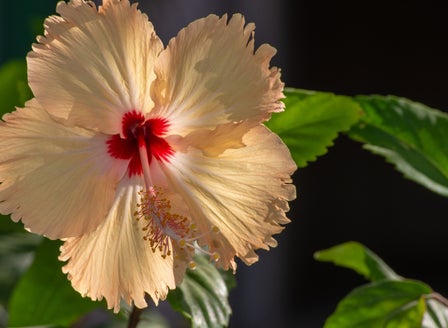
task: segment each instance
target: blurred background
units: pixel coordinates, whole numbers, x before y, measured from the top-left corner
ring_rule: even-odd
[[[290,217],[292,221],[278,238],[279,246],[269,252],[259,251],[260,261],[249,268],[240,263],[236,277],[238,286],[230,293],[233,312],[230,327],[321,327],[340,299],[352,289],[365,281],[353,272],[313,260],[313,252],[350,240],[360,241],[378,254],[401,275],[425,281],[437,291],[448,297],[448,269],[447,212],[448,200],[406,180],[382,159],[362,150],[359,144],[340,136],[327,154],[297,172],[294,178],[299,197],[291,206]],[[448,50],[446,46],[448,35],[448,22],[443,2],[429,1],[378,1],[228,0],[140,0],[140,7],[149,16],[164,44],[192,20],[214,13],[219,14],[240,12],[257,26],[255,37],[256,44],[269,43],[279,50],[271,64],[281,67],[286,86],[345,94],[390,94],[406,97],[442,110],[448,111]],[[38,33],[42,32],[42,19],[55,11],[56,0],[21,2],[0,0],[0,64],[14,58],[23,59]]]

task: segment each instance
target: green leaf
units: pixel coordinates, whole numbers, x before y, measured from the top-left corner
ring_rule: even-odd
[[[408,178],[441,195],[448,197],[448,115],[442,112],[428,107],[422,104],[405,99],[392,96],[359,96],[355,99],[361,106],[365,113],[359,123],[349,131],[349,136],[354,139],[365,143],[365,148],[376,154],[383,156]]]
[[[234,286],[234,279],[229,279],[228,275],[223,277],[218,269],[203,256],[196,256],[195,261],[197,265],[196,269],[187,271],[185,278],[181,285],[176,289],[170,292],[168,296],[168,301],[175,310],[180,312],[186,317],[191,320],[192,326],[196,328],[217,327],[224,327],[228,326],[231,310],[228,300],[228,293],[229,289],[226,283],[227,280],[230,286]]]
[[[82,298],[71,286],[66,276],[62,273],[61,264],[58,260],[60,242],[45,239],[36,252],[35,259],[28,271],[22,277],[14,291],[9,304],[9,323],[8,327],[20,327],[46,325],[53,325],[68,326],[73,323],[82,316],[92,310],[104,306],[98,302],[93,302],[88,299]]]
[[[359,105],[350,98],[345,96],[337,96],[330,93],[316,92],[294,89],[286,89],[284,102],[286,106],[285,112],[273,115],[270,121],[265,124],[273,131],[278,134],[289,148],[298,167],[305,167],[308,162],[316,160],[317,157],[326,153],[328,148],[332,145],[339,132],[346,131],[358,120],[361,112]]]
[[[391,328],[409,328],[411,327],[420,328],[422,325],[423,318],[426,311],[426,304],[424,298],[420,297],[417,301],[409,303],[408,305],[401,308],[395,313],[391,317],[386,323],[386,327]]]
[[[11,220],[9,216],[1,215],[0,216],[0,234],[3,234],[17,232],[26,232],[26,230],[25,230],[22,222],[15,222]]]
[[[25,61],[12,60],[4,64],[0,68],[0,116],[5,113],[13,111],[16,106],[23,106],[26,100],[30,99],[32,95],[27,83],[27,70]]]
[[[319,251],[314,254],[315,259],[324,262],[331,262],[339,266],[351,269],[362,275],[369,280],[374,281],[385,279],[398,280],[402,278],[394,272],[384,261],[368,248],[357,242],[351,241],[330,248],[325,250]]]
[[[448,327],[448,308],[434,299],[427,299],[426,301],[427,307],[427,311],[424,317],[422,327],[427,328],[444,328]]]
[[[363,286],[354,290],[345,297],[339,304],[336,310],[327,320],[324,327],[327,328],[342,328],[357,327],[372,328],[381,327],[396,328],[401,327],[405,328],[420,327],[426,310],[426,304],[424,300],[424,295],[431,293],[431,288],[425,284],[417,281],[409,280],[394,281],[388,280],[381,280]]]
[[[6,305],[12,292],[14,287],[23,273],[29,266],[33,258],[34,251],[41,241],[41,237],[36,235],[25,232],[20,233],[16,232],[13,233],[0,231],[0,304]]]

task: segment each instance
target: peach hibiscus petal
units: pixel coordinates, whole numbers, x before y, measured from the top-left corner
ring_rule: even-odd
[[[222,124],[213,129],[198,129],[188,134],[184,137],[181,137],[177,135],[169,136],[167,139],[176,149],[183,152],[187,151],[191,146],[201,150],[205,156],[217,156],[229,148],[237,149],[245,146],[242,140],[243,136],[253,127],[253,122],[244,121],[243,122]]]
[[[269,118],[271,113],[283,110],[283,104],[279,101],[283,96],[283,84],[280,80],[280,71],[276,68],[269,68],[269,63],[276,50],[265,43],[254,52],[254,42],[253,38],[254,24],[245,24],[244,18],[237,13],[227,22],[227,15],[220,18],[214,15],[195,21],[179,32],[177,36],[170,41],[167,47],[157,59],[155,70],[157,77],[152,86],[152,96],[155,102],[154,115],[160,115],[169,119],[173,131],[183,136],[198,128],[212,129],[221,124],[250,120],[254,125]]]
[[[50,238],[58,238],[76,236],[92,231],[103,221],[114,198],[116,185],[125,173],[127,163],[111,161],[106,149],[105,138],[84,129],[64,126],[54,121],[33,99],[27,103],[25,108],[3,116],[4,122],[0,123],[2,134],[0,141],[0,213],[10,215],[14,221],[22,220],[26,228],[33,232],[45,235]]]
[[[128,0],[117,0],[109,1],[97,10],[91,1],[73,0],[68,3],[62,1],[57,4],[57,11],[61,16],[51,16],[45,22],[45,36],[37,38],[39,43],[34,45],[27,58],[29,84],[38,102],[53,116],[67,121],[67,123],[96,129],[109,134],[120,133],[122,115],[133,108],[147,113],[154,105],[150,95],[150,86],[155,77],[153,70],[155,59],[163,47],[146,15],[141,13],[134,4],[130,5]]]
[[[296,167],[287,148],[279,138],[264,126],[258,126],[249,131],[242,140],[246,146],[227,150],[215,157],[204,156],[203,152],[196,148],[191,148],[185,153],[177,153],[169,165],[163,165],[162,167],[171,188],[180,194],[189,208],[193,219],[201,232],[206,234],[199,242],[209,246],[211,252],[216,251],[220,257],[220,264],[226,269],[234,266],[233,257],[238,256],[248,265],[258,260],[254,250],[261,248],[266,249],[277,245],[272,236],[280,232],[283,228],[282,224],[288,223],[289,219],[284,214],[289,210],[288,201],[295,199],[295,187],[291,183],[291,174],[295,171]],[[219,230],[219,234],[207,233],[215,227]]]
[[[173,289],[181,278],[185,269],[182,263],[175,264],[172,256],[162,257],[158,250],[153,252],[148,241],[143,240],[142,225],[133,215],[139,200],[138,192],[142,189],[139,178],[134,178],[130,180],[123,180],[118,189],[116,198],[104,223],[95,232],[81,237],[67,239],[61,249],[60,260],[69,262],[62,268],[71,281],[73,288],[82,294],[96,300],[106,299],[108,307],[118,313],[121,298],[129,304],[133,303],[140,308],[146,307],[145,293],[149,294],[155,303],[166,298],[169,289]]]

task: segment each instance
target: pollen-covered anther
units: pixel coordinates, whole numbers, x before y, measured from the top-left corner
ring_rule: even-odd
[[[219,260],[219,255],[215,252],[211,252],[197,244],[198,239],[210,234],[214,234],[219,233],[219,229],[214,226],[208,231],[198,235],[198,228],[185,217],[171,212],[171,205],[169,200],[164,197],[161,189],[157,187],[152,187],[147,191],[142,189],[139,193],[141,202],[137,204],[137,210],[133,213],[137,220],[145,221],[142,230],[144,233],[143,240],[148,241],[153,252],[160,251],[162,259],[172,255],[173,249],[173,243],[177,244],[179,250],[184,253],[183,258],[185,258],[185,252],[193,255],[194,251],[211,256],[210,260],[215,262]],[[175,258],[179,258],[178,254],[174,254]]]
[[[137,210],[133,213],[138,221],[142,220],[144,223],[142,230],[144,233],[143,239],[148,241],[153,252],[159,251],[163,259],[172,254],[172,240],[181,240],[189,235],[189,222],[187,218],[171,212],[171,205],[169,200],[164,197],[160,188],[153,187],[149,191],[143,190],[139,191],[140,201],[137,205]]]
[[[213,254],[212,252],[211,259],[212,261],[217,262],[220,258],[219,254],[215,252]]]
[[[190,261],[188,265],[188,268],[191,270],[195,270],[197,267],[196,262],[192,261]]]

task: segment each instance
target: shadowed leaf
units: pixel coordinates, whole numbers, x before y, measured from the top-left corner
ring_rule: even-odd
[[[103,304],[99,302],[92,302],[90,299],[84,298],[72,288],[67,278],[62,272],[61,268],[62,264],[58,259],[60,242],[45,239],[36,252],[35,259],[29,269],[22,277],[14,291],[9,304],[9,323],[8,327],[20,327],[46,325],[55,325],[68,326],[85,314],[96,308],[103,307]]]
[[[195,260],[197,265],[197,269],[188,271],[182,283],[177,289],[170,291],[168,297],[168,301],[174,309],[180,312],[186,317],[191,320],[192,327],[200,328],[213,327],[224,327],[228,326],[231,310],[228,300],[228,290],[234,286],[234,279],[227,274],[222,275],[219,270],[203,256],[196,256]]]
[[[27,75],[26,62],[24,61],[14,60],[3,64],[0,68],[0,116],[8,112],[12,112],[15,108],[15,106],[24,106],[25,101],[29,100],[32,96],[31,90],[29,89],[27,81]]]

